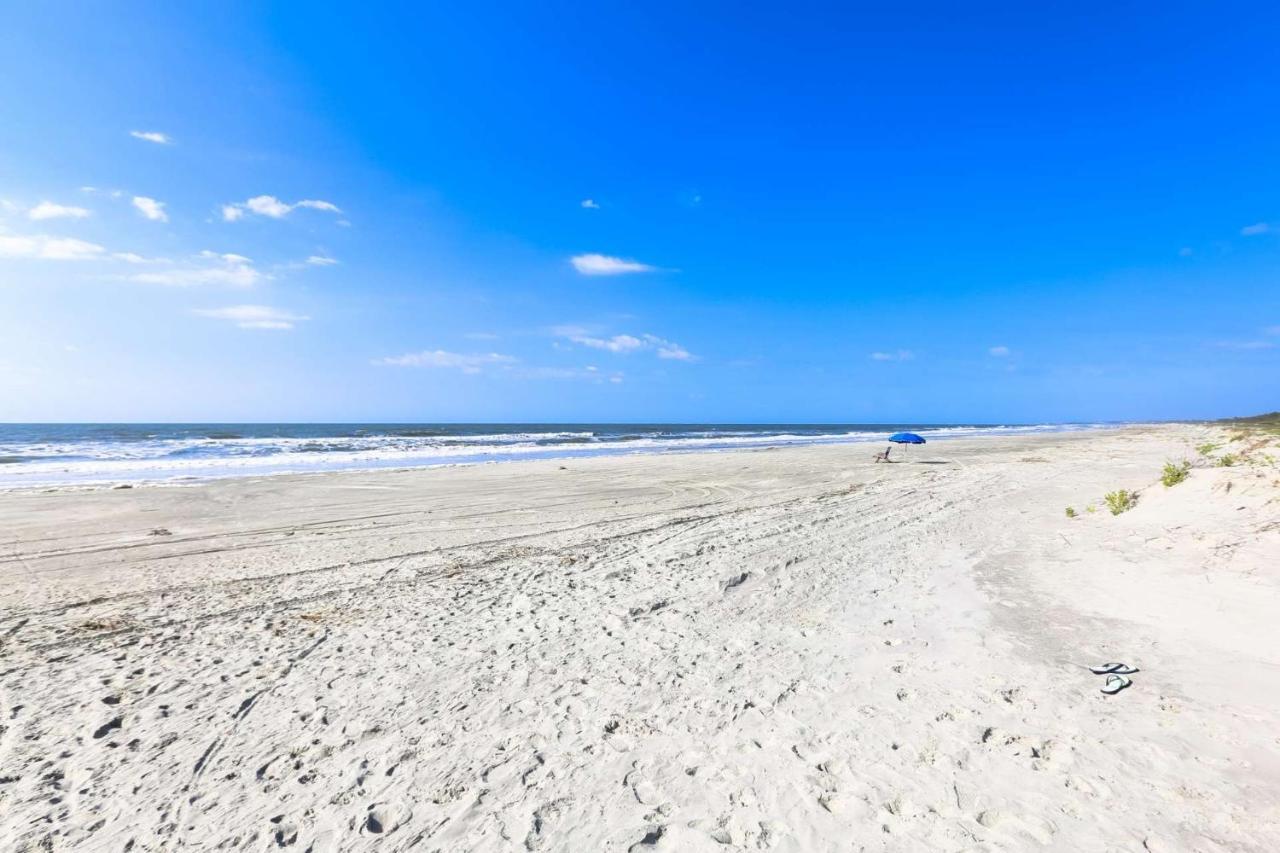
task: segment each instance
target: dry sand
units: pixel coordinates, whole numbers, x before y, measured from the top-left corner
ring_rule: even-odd
[[[0,836],[5,850],[169,850],[678,851],[975,850],[1278,851],[1280,835],[1280,472],[1255,448],[1252,465],[1197,469],[1173,489],[1157,482],[1165,459],[1197,458],[1194,446],[1222,430],[1175,426],[939,443],[909,453],[905,464],[872,465],[870,446],[521,463],[438,470],[270,477],[193,486],[0,494]],[[1141,667],[1130,689],[1108,698],[1084,665],[1115,659]],[[1138,507],[1118,517],[1104,511],[1104,491],[1140,488]]]

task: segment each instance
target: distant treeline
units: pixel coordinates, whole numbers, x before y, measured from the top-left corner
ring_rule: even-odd
[[[1280,424],[1280,411],[1244,417],[1228,418],[1220,420],[1219,423],[1236,424]]]

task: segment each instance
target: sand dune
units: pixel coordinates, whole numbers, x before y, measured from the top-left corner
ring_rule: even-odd
[[[1186,482],[1167,489],[1157,481],[1165,459],[1198,458],[1194,446],[1221,429],[1173,426],[930,444],[896,465],[872,465],[870,447],[827,447],[226,481],[186,487],[0,494],[0,832],[8,849],[565,851],[1130,850],[1272,851],[1280,848],[1280,472],[1255,447],[1252,465],[1195,468]],[[1084,665],[1114,659],[1138,666],[1132,688],[1107,698]],[[1137,507],[1116,517],[1101,508],[1105,491],[1140,489]]]

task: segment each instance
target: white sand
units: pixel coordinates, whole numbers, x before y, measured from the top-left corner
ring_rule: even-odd
[[[162,489],[0,494],[0,837],[4,850],[499,850],[568,851],[1131,850],[1278,851],[1280,831],[1280,470],[1264,461],[1236,468],[1198,468],[1171,490],[1157,483],[1160,466],[1222,430],[1174,426],[1088,434],[951,441],[908,452],[909,464],[871,465],[871,446],[509,464],[445,470],[278,477]],[[1113,659],[1141,667],[1130,690],[1107,698],[1083,665]],[[1116,518],[1103,509],[1102,493],[1120,487],[1142,489],[1138,507]]]

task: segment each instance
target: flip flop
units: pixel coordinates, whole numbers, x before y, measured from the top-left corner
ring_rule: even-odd
[[[1126,675],[1137,673],[1138,669],[1119,662],[1109,662],[1101,665],[1088,667],[1091,672],[1098,675],[1107,675],[1111,674]]]
[[[1104,694],[1110,695],[1114,695],[1132,685],[1132,681],[1123,675],[1113,674],[1107,677],[1105,685],[1101,690]]]

